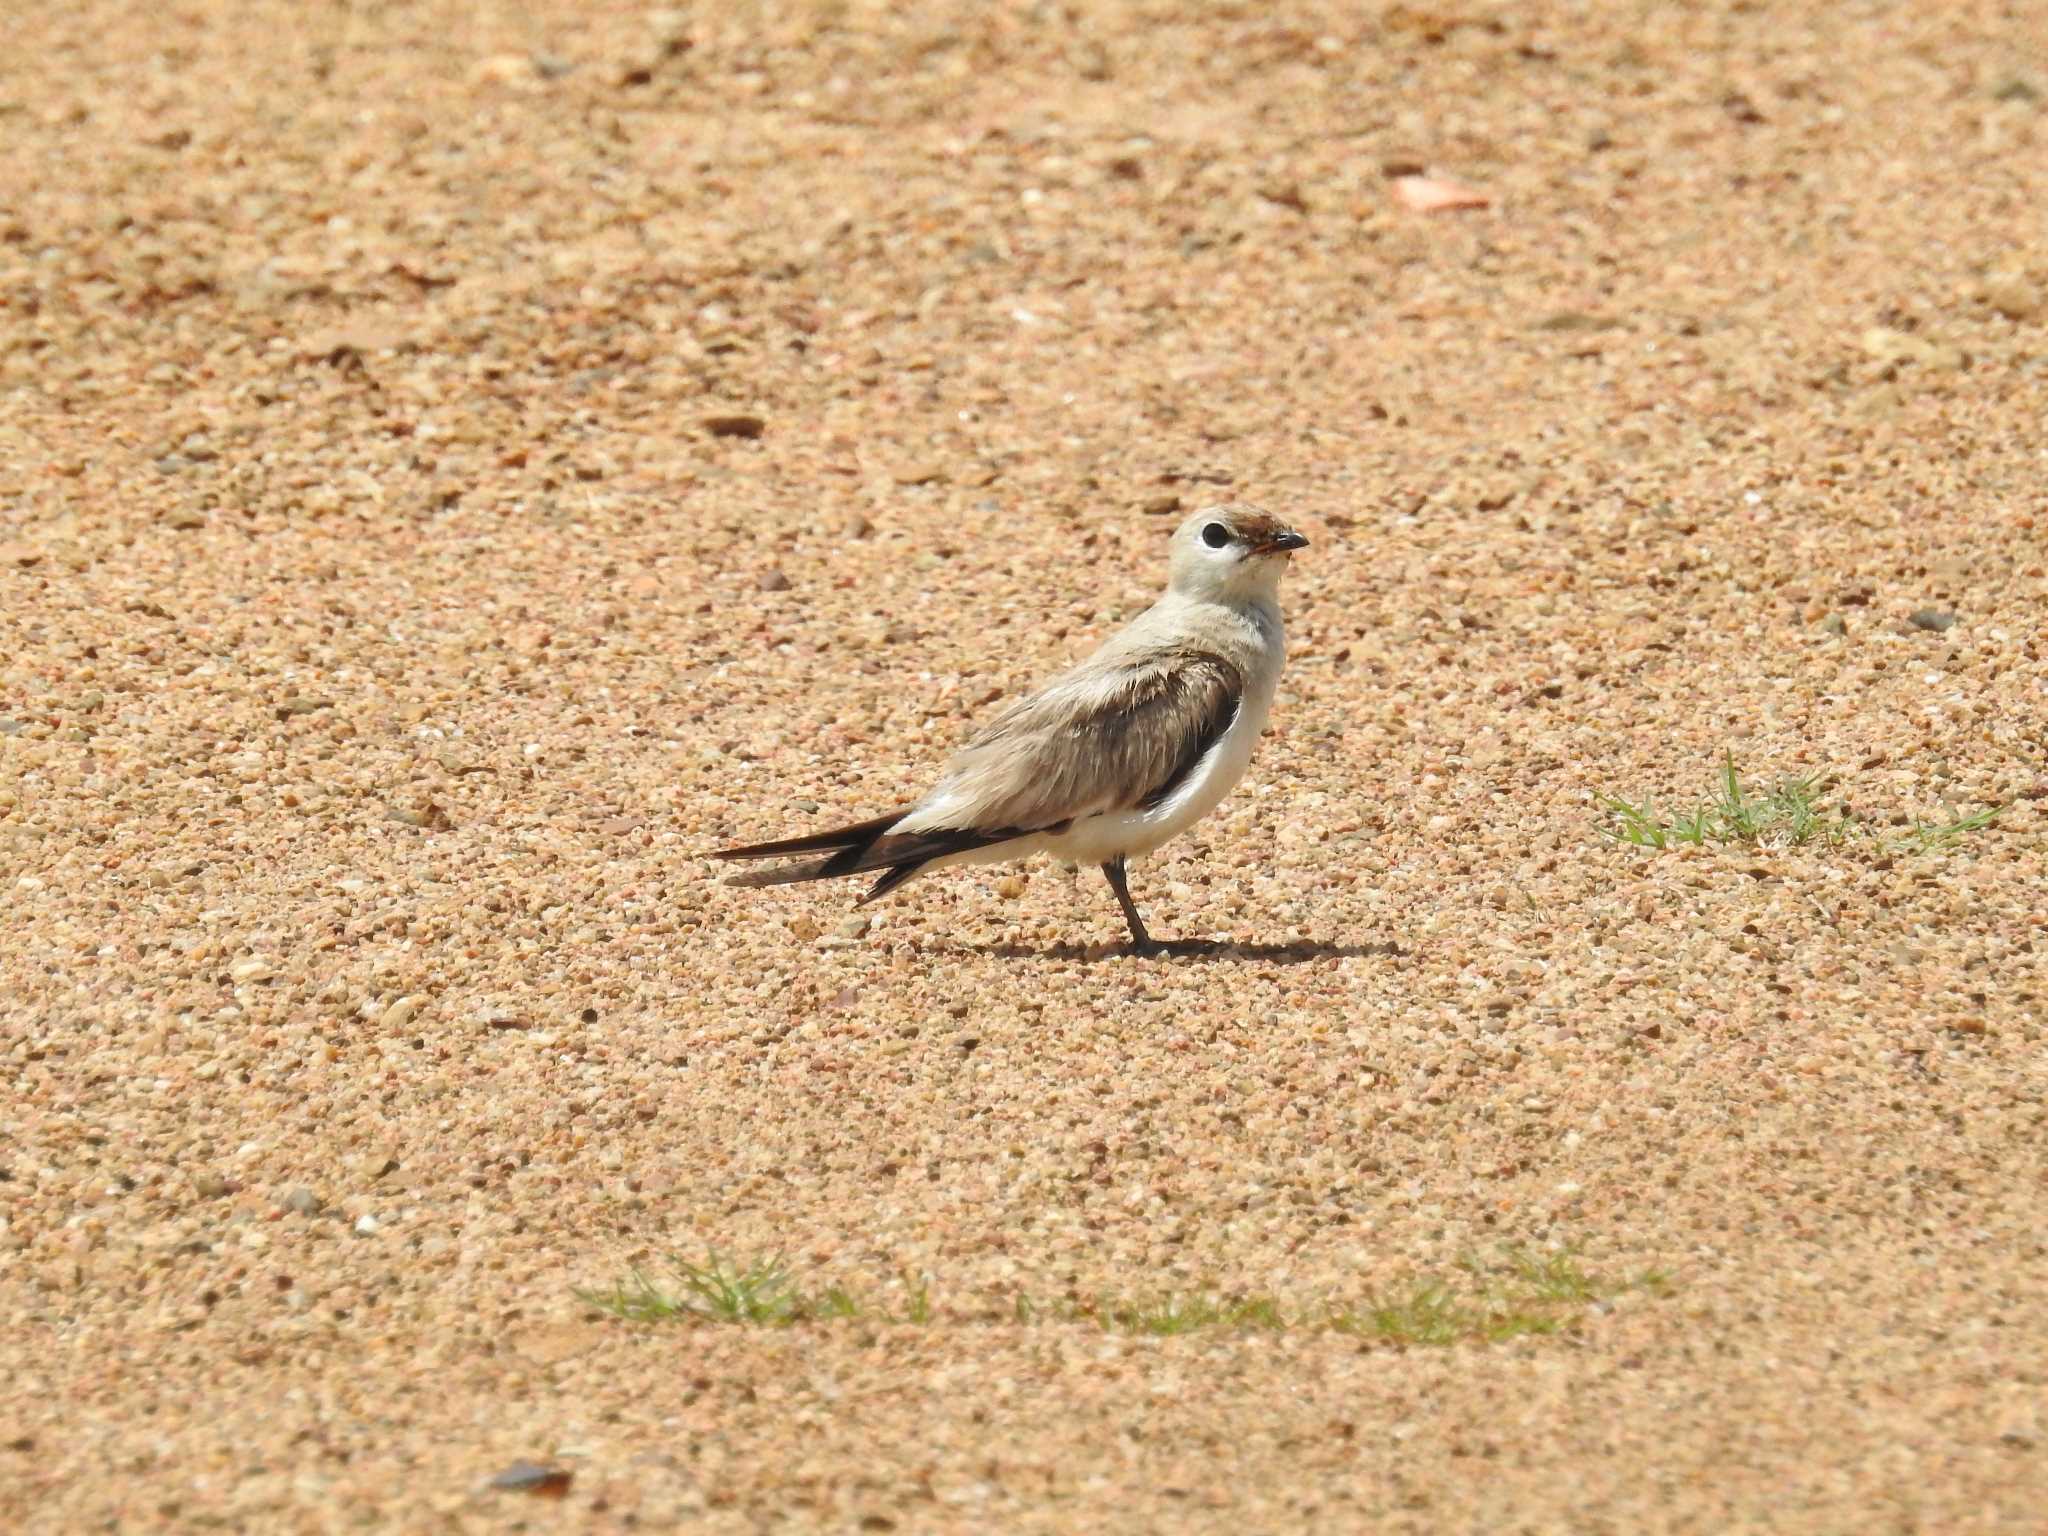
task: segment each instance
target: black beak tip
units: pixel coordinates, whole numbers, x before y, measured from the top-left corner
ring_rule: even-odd
[[[1277,537],[1273,542],[1272,547],[1278,550],[1289,551],[1308,547],[1310,542],[1307,538],[1298,532],[1289,531]]]

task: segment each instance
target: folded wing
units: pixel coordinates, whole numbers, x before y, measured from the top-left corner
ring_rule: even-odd
[[[1240,668],[1212,652],[1174,648],[1078,668],[1002,714],[955,757],[941,783],[898,825],[898,831],[946,827],[1052,831],[1091,815],[1149,808],[1170,798],[1234,721],[1246,686]]]

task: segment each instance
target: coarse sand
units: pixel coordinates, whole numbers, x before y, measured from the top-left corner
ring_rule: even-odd
[[[2048,894],[2048,7],[2005,3],[701,3],[124,3],[10,6],[0,38],[0,1518],[5,1531],[2039,1532],[2047,1520]],[[1253,770],[1223,809],[1132,874],[1153,931],[1209,945],[1138,960],[1100,876],[1044,864],[940,873],[856,914],[846,885],[732,891],[705,852],[899,805],[997,703],[1074,659],[1153,597],[1176,517],[1222,499],[1273,508],[1312,537],[1285,583],[1292,658]],[[1591,1278],[1551,1331],[1433,1345],[1323,1319],[1464,1272],[1555,1261]],[[715,1254],[860,1296],[866,1315],[765,1326],[622,1320],[585,1296]],[[1671,835],[1734,766],[1749,796],[1802,780],[1820,819],[1692,845]],[[1165,1336],[1104,1323],[1170,1296],[1216,1300],[1217,1324]]]

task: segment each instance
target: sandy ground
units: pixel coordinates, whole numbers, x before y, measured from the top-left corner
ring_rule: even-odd
[[[14,7],[0,69],[0,1514],[8,1530],[2039,1531],[2048,1500],[2043,1053],[2048,721],[2048,16],[2038,4],[897,5],[189,4]],[[1253,773],[1221,812],[1133,875],[1155,932],[1229,941],[1209,954],[1132,960],[1105,887],[1048,866],[941,874],[848,921],[852,889],[726,890],[704,850],[895,805],[997,700],[1072,659],[1151,598],[1176,512],[1228,497],[1279,510],[1314,537],[1286,585],[1294,657]],[[1568,1249],[1593,1274],[1666,1273],[1545,1337],[1412,1349],[1306,1326],[1129,1337],[1066,1316],[1096,1298],[1209,1288],[1287,1303],[1396,1293],[1467,1258]],[[752,1329],[614,1320],[575,1293],[716,1246],[901,1306],[923,1275],[932,1319]],[[1756,782],[1823,773],[1862,829],[1842,841],[1645,850],[1601,838],[1603,793],[1689,809],[1729,755]],[[1416,168],[1483,192],[1487,208],[1424,214],[1398,195]],[[572,1475],[558,1502],[486,1485],[522,1458]],[[1990,827],[1927,842],[1912,830],[1998,807]]]

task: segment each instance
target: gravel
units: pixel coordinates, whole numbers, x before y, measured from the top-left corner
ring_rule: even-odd
[[[2038,23],[2011,7],[944,7],[142,5],[17,7],[0,113],[0,1310],[0,1528],[499,1529],[541,1489],[582,1529],[2019,1531],[2045,1507],[2043,1053],[2048,867],[2040,209],[2048,197]],[[705,850],[885,810],[1004,698],[1080,655],[1156,591],[1167,516],[1231,497],[1280,510],[1313,538],[1286,583],[1292,662],[1248,781],[1211,819],[1132,874],[1154,932],[1207,945],[1138,961],[1099,876],[1045,865],[944,872],[854,914],[849,888],[726,889]],[[1670,1277],[1585,1308],[1566,1334],[1408,1349],[1303,1326],[1133,1337],[1069,1319],[1102,1296],[1398,1297],[1467,1259],[1563,1249],[1598,1275]],[[933,1316],[754,1328],[621,1322],[579,1296],[716,1250]],[[1797,845],[1632,848],[1602,837],[1604,795],[1689,814],[1732,758],[1749,785],[1821,775],[1858,830]]]

